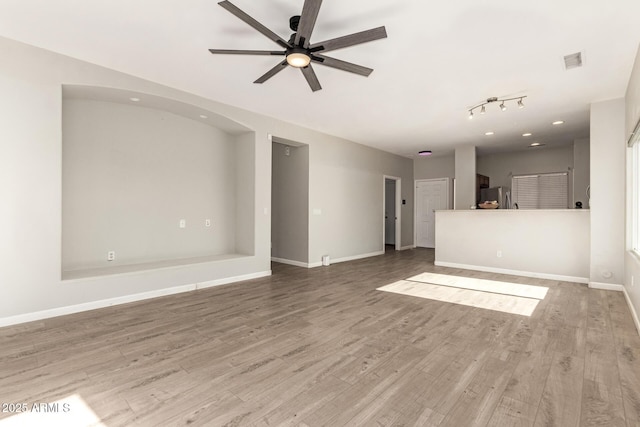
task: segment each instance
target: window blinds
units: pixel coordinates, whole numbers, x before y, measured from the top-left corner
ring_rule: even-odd
[[[566,209],[568,206],[568,173],[563,173],[539,174],[535,175],[517,176],[512,177],[512,192],[513,202],[517,204],[520,209]]]

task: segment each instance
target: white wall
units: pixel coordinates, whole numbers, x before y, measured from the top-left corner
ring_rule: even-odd
[[[590,142],[588,138],[586,139],[578,139],[574,141],[573,148],[573,201],[571,206],[575,206],[576,201],[580,201],[585,209],[589,207],[589,198],[587,194],[587,190],[590,184]]]
[[[235,233],[236,212],[235,207],[236,186],[234,137],[204,123],[155,109],[122,104],[81,99],[66,99],[63,103],[63,170],[62,175],[63,271],[102,267],[236,252]],[[108,251],[116,251],[116,259],[108,263],[106,256]],[[180,219],[186,219],[187,228],[177,226]],[[205,219],[211,220],[213,226],[205,227]]]
[[[626,153],[627,159],[626,166],[626,213],[625,230],[624,283],[625,289],[634,308],[636,313],[640,313],[640,256],[632,251],[632,231],[633,229],[631,211],[631,200],[632,194],[631,179],[632,175],[631,162],[631,149],[626,147]],[[639,48],[626,93],[625,117],[625,139],[628,139],[640,117],[640,48]]]
[[[502,186],[511,187],[511,179],[513,175],[522,175],[538,173],[567,172],[573,165],[573,151],[572,146],[569,145],[557,148],[552,148],[548,147],[534,148],[524,151],[491,154],[477,157],[477,170],[479,174],[490,176],[490,187]]]
[[[624,238],[625,174],[623,165],[625,164],[625,103],[623,98],[591,104],[590,124],[590,148],[591,198],[590,202],[591,218],[591,255],[590,282],[618,285],[622,285],[624,270]]]
[[[273,142],[272,156],[272,257],[285,260],[308,263],[309,237],[309,146],[303,146],[293,147]],[[290,150],[288,155],[284,154],[286,149]]]
[[[0,207],[0,219],[6,230],[0,242],[0,282],[3,287],[3,296],[0,300],[0,324],[7,324],[124,300],[131,295],[154,295],[171,292],[178,287],[199,283],[210,284],[270,273],[271,142],[268,134],[307,143],[310,151],[310,206],[322,209],[322,215],[312,217],[310,223],[310,261],[319,260],[324,253],[332,254],[332,258],[361,256],[379,250],[382,246],[383,175],[400,176],[403,181],[402,197],[408,200],[403,206],[402,239],[404,246],[413,242],[413,209],[412,190],[413,168],[411,160],[203,98],[111,70],[6,39],[0,38],[0,57],[4,58],[0,72],[0,112],[4,118],[0,131],[0,191],[4,199]],[[252,227],[235,231],[241,242],[237,245],[250,248],[253,255],[232,259],[85,280],[61,281],[62,123],[62,83],[66,84],[117,88],[163,98],[193,106],[211,116],[225,117],[254,132],[241,137],[237,150],[253,166],[250,170],[243,165],[237,172],[236,183],[249,189],[235,202],[238,214],[253,217]]]
[[[414,159],[414,179],[418,180],[422,179],[455,178],[455,155],[447,155],[449,156],[427,157],[423,157]]]
[[[401,247],[413,245],[413,167],[411,159],[395,156],[357,144],[347,144],[335,138],[322,137],[317,145],[310,144],[310,248],[309,263],[313,265],[320,263],[323,255],[330,255],[332,262],[362,255],[382,253],[384,221],[383,216],[384,196],[383,175],[393,176],[401,178],[401,198],[408,202],[401,207]],[[308,143],[308,139],[301,137],[287,139]]]
[[[258,152],[255,147],[256,135],[252,132],[236,135],[234,143],[235,153],[235,214],[236,218],[235,225],[235,253],[251,255],[255,254],[257,246],[263,244],[262,240],[257,239],[256,229],[265,223],[257,220],[256,215],[260,215],[258,201],[264,202],[264,198],[257,196],[257,191],[264,191],[264,184],[258,184],[256,177],[258,166],[256,161]],[[262,207],[264,217],[265,207]]]
[[[471,206],[476,204],[476,149],[473,145],[456,148],[455,153],[455,209],[469,210]]]
[[[436,244],[435,261],[436,265],[456,267],[536,277],[583,282],[587,283],[589,275],[589,210],[485,210],[463,211],[436,211]],[[497,256],[501,250],[501,257]]]

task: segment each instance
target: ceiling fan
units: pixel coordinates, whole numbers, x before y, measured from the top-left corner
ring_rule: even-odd
[[[285,59],[256,80],[254,83],[263,83],[288,66],[299,68],[313,92],[320,90],[321,86],[313,69],[311,63],[321,64],[330,67],[364,76],[370,75],[373,69],[326,56],[322,53],[388,37],[384,26],[316,43],[310,43],[310,38],[318,15],[322,0],[305,0],[301,14],[291,17],[289,21],[291,30],[294,32],[288,41],[283,39],[227,0],[217,3],[222,7],[279,45],[285,50],[274,51],[258,50],[242,50],[208,49],[213,54],[271,55],[285,57]]]

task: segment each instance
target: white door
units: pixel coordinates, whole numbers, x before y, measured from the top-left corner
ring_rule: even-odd
[[[448,209],[448,179],[429,180],[420,180],[416,181],[416,189],[415,193],[416,207],[416,246],[420,247],[435,248],[435,211]]]

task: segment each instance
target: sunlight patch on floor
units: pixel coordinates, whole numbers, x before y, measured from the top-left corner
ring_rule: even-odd
[[[435,300],[479,308],[526,316],[531,316],[533,312],[542,298],[519,296],[505,293],[505,287],[499,287],[500,291],[494,292],[485,287],[486,283],[473,285],[487,290],[468,289],[463,287],[457,287],[451,284],[443,285],[410,280],[402,280],[376,289],[377,290],[411,296]],[[445,276],[457,279],[469,279],[455,276]],[[463,280],[460,283],[469,285],[469,281]],[[522,285],[515,284],[514,290]],[[541,287],[546,295],[547,288]]]
[[[102,422],[101,424],[100,419],[80,396],[76,395],[72,395],[54,402],[29,402],[13,403],[11,407],[7,406],[6,410],[16,414],[4,419],[0,419],[0,427],[16,427],[33,426],[62,427],[107,427]]]
[[[405,280],[453,287],[515,296],[538,299],[540,300],[544,299],[548,291],[548,287],[521,284],[483,279],[458,276],[440,274],[425,272],[409,278]]]

